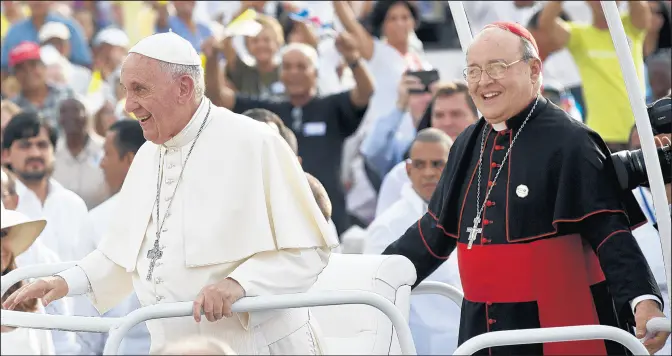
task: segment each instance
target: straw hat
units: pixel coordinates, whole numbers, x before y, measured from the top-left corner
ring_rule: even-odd
[[[1,229],[11,228],[8,235],[2,239],[5,242],[15,257],[27,250],[41,233],[46,225],[46,220],[42,219],[31,219],[19,212],[5,209],[4,204],[0,203],[0,213]]]

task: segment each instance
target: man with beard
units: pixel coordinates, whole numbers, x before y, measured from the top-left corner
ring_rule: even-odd
[[[20,199],[16,210],[32,218],[45,217],[49,223],[38,239],[57,254],[61,260],[67,261],[72,259],[77,240],[77,230],[72,228],[81,225],[87,213],[87,208],[83,200],[73,192],[65,188],[51,177],[54,170],[54,148],[57,142],[58,134],[55,128],[47,124],[41,116],[35,112],[28,111],[17,114],[7,126],[3,133],[3,161],[9,163],[18,178],[16,185],[16,190]]]

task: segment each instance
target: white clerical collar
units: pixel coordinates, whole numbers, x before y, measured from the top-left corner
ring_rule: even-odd
[[[173,148],[179,148],[185,146],[195,138],[202,123],[205,119],[208,111],[209,101],[204,96],[196,112],[182,131],[163,144],[164,147]]]
[[[503,122],[492,124],[493,129],[498,132],[507,130],[508,128],[505,121]]]

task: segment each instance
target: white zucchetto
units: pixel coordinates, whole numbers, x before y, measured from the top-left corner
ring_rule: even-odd
[[[129,53],[136,53],[141,55],[168,63],[184,65],[201,65],[201,59],[198,54],[189,41],[172,32],[167,32],[151,35],[141,40],[129,50]]]

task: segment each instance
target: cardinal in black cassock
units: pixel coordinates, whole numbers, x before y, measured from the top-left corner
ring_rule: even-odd
[[[598,324],[614,326],[630,331],[635,324],[633,304],[646,305],[647,313],[663,316],[662,311],[649,311],[661,307],[662,297],[649,267],[630,230],[647,221],[630,192],[621,192],[616,186],[614,172],[609,160],[610,152],[599,135],[538,94],[541,65],[532,49],[537,50],[534,38],[519,24],[497,23],[487,27],[475,40],[467,55],[468,66],[465,72],[472,97],[485,117],[506,114],[507,120],[492,124],[483,118],[465,130],[456,140],[450,152],[448,162],[425,215],[383,253],[407,256],[417,269],[417,285],[435,270],[456,248],[464,293],[460,326],[459,343],[486,332],[532,328]],[[625,354],[626,349],[615,342],[596,340],[498,347],[480,351],[485,354],[570,355]],[[472,53],[479,41],[482,49]],[[667,335],[661,335],[663,344]]]

